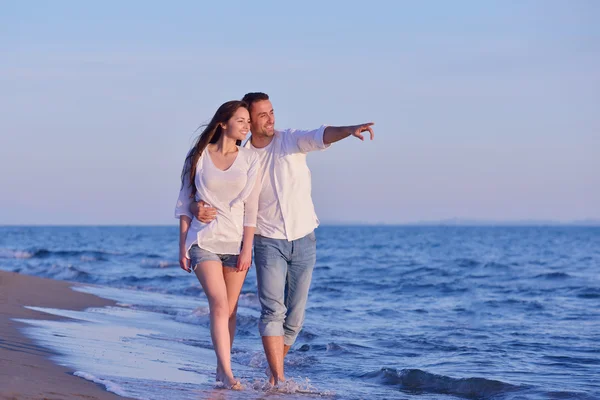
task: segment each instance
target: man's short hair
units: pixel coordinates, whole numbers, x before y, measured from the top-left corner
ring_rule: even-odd
[[[258,101],[269,100],[269,96],[265,93],[261,92],[252,92],[245,94],[245,95],[242,100],[243,101],[248,105],[248,108],[251,113],[253,103],[257,102]]]

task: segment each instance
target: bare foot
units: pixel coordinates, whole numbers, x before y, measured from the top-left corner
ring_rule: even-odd
[[[223,377],[223,382],[226,388],[232,390],[239,390],[237,391],[243,390],[243,387],[240,381],[236,380],[233,376],[229,377]]]
[[[273,387],[274,385],[275,387],[275,380],[273,375],[271,371],[269,366],[267,366],[265,370],[265,375],[267,376],[269,384]]]
[[[275,386],[276,384],[274,376],[271,371],[269,366],[267,366],[265,370],[265,375],[267,376],[269,384],[272,386]],[[285,382],[285,378],[283,379],[279,379],[279,382]]]

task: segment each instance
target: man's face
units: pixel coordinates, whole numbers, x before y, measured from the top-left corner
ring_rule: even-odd
[[[251,111],[251,131],[253,135],[272,137],[274,134],[274,128],[275,120],[273,108],[270,100],[261,100],[252,104]]]

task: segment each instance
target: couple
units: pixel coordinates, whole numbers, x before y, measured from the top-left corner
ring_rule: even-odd
[[[372,141],[374,134],[370,124],[338,127],[325,126],[313,131],[286,130],[276,132],[274,110],[266,93],[247,93],[241,101],[230,101],[221,105],[186,157],[182,173],[182,184],[174,215],[180,219],[180,267],[189,272],[194,271],[208,299],[210,312],[210,332],[217,359],[216,378],[230,389],[241,389],[241,384],[234,376],[231,368],[230,353],[236,329],[237,304],[244,280],[251,265],[253,244],[261,312],[259,329],[270,371],[270,384],[275,385],[284,380],[284,358],[296,339],[302,327],[312,274],[316,259],[316,240],[314,230],[318,224],[311,196],[311,175],[305,160],[307,152],[326,149],[331,144],[352,135],[364,141],[362,133],[369,132]],[[240,146],[250,130],[252,136],[244,145]]]

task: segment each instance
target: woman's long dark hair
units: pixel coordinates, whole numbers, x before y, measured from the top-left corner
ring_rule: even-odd
[[[192,148],[186,157],[181,177],[183,186],[185,183],[185,176],[189,171],[189,183],[192,190],[190,197],[194,197],[197,189],[195,182],[196,169],[197,163],[202,153],[209,144],[213,144],[218,142],[223,132],[222,125],[228,122],[239,108],[249,109],[247,103],[243,101],[233,100],[225,103],[220,106],[211,120],[196,140]],[[236,144],[241,146],[241,141],[237,140]]]

